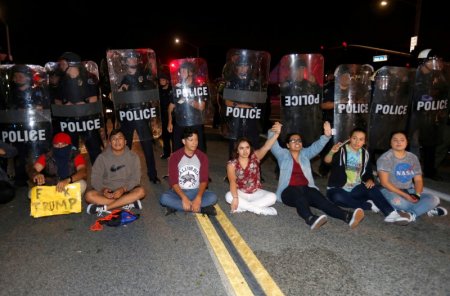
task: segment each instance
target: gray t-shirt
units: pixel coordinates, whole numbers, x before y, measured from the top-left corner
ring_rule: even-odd
[[[413,187],[413,178],[417,175],[421,175],[422,173],[420,163],[416,155],[410,152],[406,152],[406,156],[402,159],[395,157],[392,148],[379,157],[377,161],[377,171],[384,171],[389,173],[389,181],[395,186],[400,189],[408,189]]]

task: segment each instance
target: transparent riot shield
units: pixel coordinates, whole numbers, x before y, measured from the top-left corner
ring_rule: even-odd
[[[268,98],[267,94],[270,60],[270,54],[263,51],[255,51],[243,49],[230,49],[227,54],[227,61],[223,69],[223,73],[224,83],[223,94],[219,97],[221,101],[219,104],[221,108],[222,126],[222,133],[225,138],[234,139],[241,137],[248,137],[256,146],[260,134],[265,113],[265,106]]]
[[[432,59],[424,61],[416,70],[413,94],[412,111],[410,122],[409,134],[411,150],[418,155],[418,146],[424,146],[428,147],[437,145],[442,141],[440,129],[446,124],[449,110],[449,102],[450,70],[449,66],[441,59]]]
[[[335,74],[335,88],[334,127],[337,134],[333,137],[335,142],[342,142],[349,138],[351,131],[356,127],[367,130],[369,117],[369,107],[371,95],[371,82],[370,78],[373,73],[373,68],[369,65],[347,64],[337,66]]]
[[[182,127],[198,125],[204,124],[207,111],[210,99],[210,91],[208,77],[208,70],[206,61],[201,58],[188,58],[186,59],[179,59],[171,62],[170,72],[173,89],[173,102],[175,106],[175,119],[178,125]]]
[[[131,133],[135,130],[137,130],[140,141],[147,141],[160,136],[162,132],[161,127],[161,121],[156,57],[155,53],[152,49],[146,48],[141,49],[134,49],[112,50],[107,50],[107,60],[112,98],[116,114],[122,128]]]
[[[2,65],[0,68],[1,92],[0,97],[0,119],[1,141],[13,144],[18,149],[18,156],[15,160],[15,171],[16,177],[26,181],[27,177],[25,169],[28,165],[31,166],[37,157],[49,150],[52,137],[51,114],[47,83],[47,76],[45,70],[42,66],[32,65]]]
[[[378,70],[375,77],[374,89],[370,109],[370,113],[368,137],[368,142],[370,150],[376,150],[385,151],[390,149],[390,136],[393,131],[406,131],[409,115],[415,69],[400,67],[391,67],[385,66]]]
[[[280,82],[280,101],[281,119],[283,126],[281,139],[285,138],[287,134],[294,133],[299,133],[302,137],[305,146],[309,146],[313,142],[318,139],[323,132],[322,113],[320,106],[323,94],[323,83],[324,61],[323,56],[319,54],[291,54],[283,57],[280,62],[278,82]]]

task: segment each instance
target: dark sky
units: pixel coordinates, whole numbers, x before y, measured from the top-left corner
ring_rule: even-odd
[[[175,46],[172,39],[177,35],[200,47],[200,55],[207,59],[211,74],[219,73],[224,63],[227,50],[231,48],[243,48],[269,51],[272,56],[272,68],[276,65],[283,55],[293,53],[309,53],[320,52],[320,46],[324,45],[326,49],[338,46],[344,41],[350,44],[359,44],[405,52],[409,52],[409,43],[414,31],[416,0],[391,0],[391,9],[380,11],[375,0],[321,1],[299,1],[294,4],[304,8],[295,10],[293,2],[273,1],[272,6],[264,6],[260,3],[242,6],[243,1],[214,1],[199,9],[200,2],[190,1],[187,9],[166,1],[135,1],[129,0],[113,7],[110,1],[50,1],[0,0],[0,6],[9,25],[12,53],[16,63],[42,64],[54,60],[65,51],[75,51],[84,59],[99,62],[108,48],[118,49],[131,48],[152,48],[161,63],[168,63],[169,59],[195,56],[195,48],[187,45]],[[421,46],[441,49],[448,56],[450,52],[450,31],[449,12],[443,8],[445,1],[423,0],[419,42]],[[0,24],[0,45],[5,48],[6,42],[4,26]],[[330,59],[325,54],[325,68]],[[92,5],[104,7],[99,10]],[[212,9],[213,5],[222,7]],[[208,13],[201,12],[209,9]]]

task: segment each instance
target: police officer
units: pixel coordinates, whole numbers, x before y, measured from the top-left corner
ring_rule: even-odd
[[[14,129],[19,130],[25,130],[29,128],[27,124],[31,121],[26,110],[41,110],[49,108],[47,91],[42,87],[38,85],[34,85],[32,69],[26,65],[15,65],[10,69],[11,85],[11,91],[8,104],[10,110],[18,110],[21,117],[16,119],[22,121],[16,125]],[[40,141],[34,142],[30,140],[28,141],[17,141],[12,144],[17,149],[18,153],[14,159],[15,177],[15,185],[20,186],[26,186],[28,177],[26,172],[27,162],[31,161],[46,149],[45,143]],[[36,122],[36,128],[45,130],[47,136],[51,136],[50,123],[46,125],[40,122]]]
[[[58,92],[58,96],[55,100],[55,105],[61,105],[70,106],[75,110],[84,110],[81,105],[98,102],[98,82],[96,78],[88,72],[82,64],[80,56],[72,52],[64,52],[58,60],[61,71],[65,73],[59,84]],[[73,146],[79,148],[79,136],[83,139],[90,158],[91,164],[93,164],[98,156],[101,152],[102,142],[99,129],[101,113],[101,110],[99,114],[94,114],[95,119],[87,119],[90,115],[81,116],[85,118],[76,117],[72,117],[73,114],[68,116],[67,121],[74,124],[82,119],[84,123],[95,121],[95,128],[89,128],[83,127],[70,130],[68,127],[61,128],[61,131],[68,133],[71,138]],[[95,107],[92,105],[87,108]],[[65,123],[60,122],[61,126]]]
[[[259,136],[260,130],[259,123],[259,119],[239,118],[230,118],[229,121],[230,128],[235,133],[230,137],[229,146],[229,158],[231,159],[236,140],[242,137],[247,137],[251,142],[253,147],[256,149],[260,148],[259,141]],[[253,69],[251,64],[249,58],[240,55],[235,63],[234,68],[233,78],[226,83],[225,87],[231,89],[255,91],[260,88],[258,81],[252,77],[252,71]],[[229,107],[246,109],[255,107],[254,104],[235,102],[225,98],[225,105]]]
[[[144,153],[147,167],[147,174],[150,181],[155,184],[160,184],[161,182],[157,175],[152,141],[153,135],[149,125],[149,121],[145,119],[123,119],[121,122],[121,128],[126,138],[127,147],[132,148],[134,131],[136,130]],[[124,55],[124,60],[126,67],[126,73],[119,84],[118,90],[119,92],[142,91],[156,89],[156,86],[152,79],[151,72],[146,70],[139,62],[140,54],[134,50],[127,50]],[[143,108],[147,108],[147,102],[141,102],[139,103],[126,103],[124,107],[127,111],[136,110],[140,110]]]
[[[167,159],[170,155],[172,153],[173,133],[168,131],[167,127],[168,125],[168,108],[173,96],[172,87],[170,83],[170,79],[169,75],[163,72],[160,72],[159,77],[159,88],[160,104],[161,112],[162,130],[163,154],[159,157],[162,159]]]
[[[179,92],[175,91],[172,102],[169,105],[168,113],[169,117],[168,122],[168,131],[173,133],[173,151],[176,151],[184,146],[182,142],[184,128],[188,126],[194,129],[198,132],[199,149],[206,153],[206,140],[204,135],[203,116],[203,112],[206,107],[205,101],[200,96],[200,101],[197,97],[191,98],[191,94],[184,95],[185,91],[189,92],[194,87],[201,86],[196,83],[194,73],[195,67],[192,62],[185,62],[180,65],[179,72],[180,81],[174,86]],[[178,118],[179,119],[174,121],[171,115],[173,110]]]

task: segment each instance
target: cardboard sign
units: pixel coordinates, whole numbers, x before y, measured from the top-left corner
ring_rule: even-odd
[[[81,200],[80,183],[74,183],[66,186],[62,192],[56,192],[56,186],[36,186],[31,189],[31,211],[30,215],[36,218],[39,217],[57,215],[75,213],[81,213]]]

